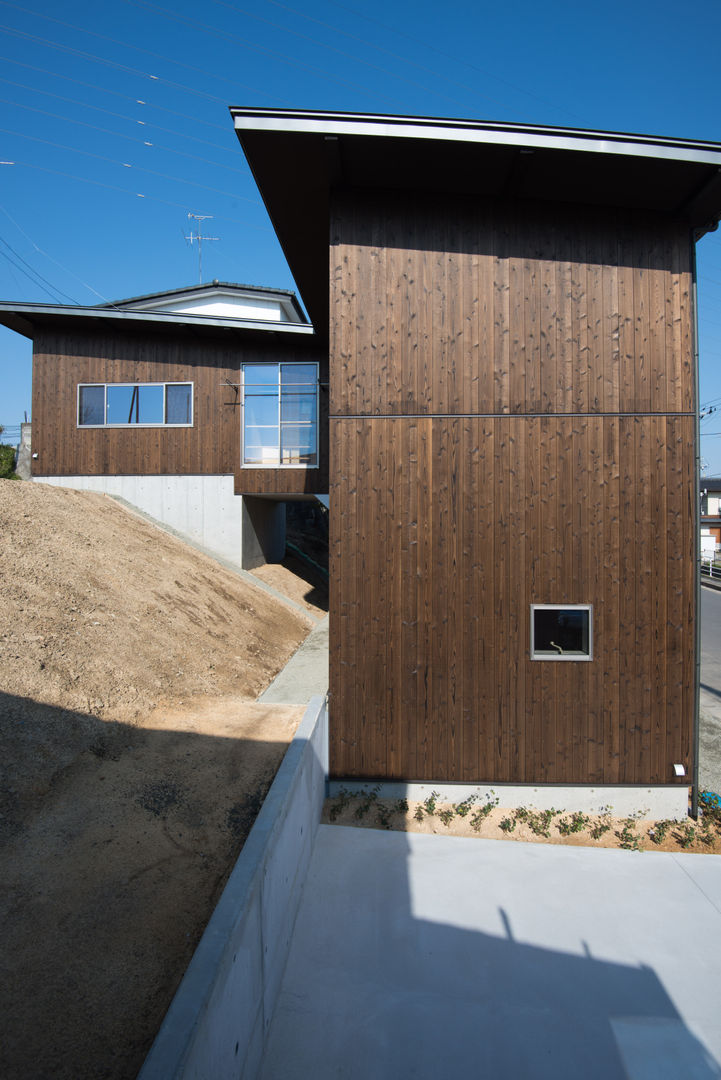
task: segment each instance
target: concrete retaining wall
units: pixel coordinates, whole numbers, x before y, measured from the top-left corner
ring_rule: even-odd
[[[137,1080],[253,1080],[257,1076],[286,961],[300,896],[310,860],[324,800],[327,771],[327,712],[324,697],[313,697],[173,1001]]]
[[[189,476],[169,475],[165,476],[35,476],[35,480],[48,484],[109,494],[120,498],[212,553],[240,567],[242,547],[242,499],[234,495],[234,481],[232,476],[193,475]]]
[[[432,782],[420,783],[384,782],[377,784],[379,797],[393,799],[406,798],[412,801],[424,801],[433,791],[437,792],[439,802],[457,803],[474,793],[480,803],[498,798],[500,807],[511,808],[523,806],[540,810],[553,808],[570,812],[580,811],[592,814],[600,814],[610,807],[617,816],[636,814],[645,819],[666,819],[685,820],[688,815],[689,788],[685,785],[625,786],[548,785],[474,784]],[[376,786],[373,781],[335,780],[329,783],[329,795],[336,796],[342,787],[351,792],[371,789]]]

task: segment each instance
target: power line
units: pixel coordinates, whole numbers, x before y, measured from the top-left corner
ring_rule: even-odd
[[[132,141],[139,141],[133,137],[120,132],[98,127],[87,122],[47,111],[34,106],[23,104],[19,102],[0,98],[1,102],[43,115],[73,123],[98,131]],[[191,135],[177,132],[152,123],[148,123],[127,117],[120,117],[131,122],[182,138],[188,139],[216,149],[220,149],[227,152],[233,152],[233,148],[215,144]],[[96,108],[102,112],[107,111],[94,106],[86,106],[90,108]],[[121,115],[110,113],[116,117]]]
[[[81,86],[87,89],[113,96],[163,112],[201,126],[211,127],[224,133],[228,132],[228,124],[219,124],[170,109],[152,102],[142,100],[137,97],[68,76],[47,68],[40,67],[22,62],[10,57],[0,56],[0,61],[13,64],[20,67]],[[33,91],[38,89],[34,86]],[[36,91],[46,93],[47,91]]]
[[[17,229],[21,232],[36,251],[47,258],[62,270],[76,279],[83,287],[87,289],[106,303],[110,303],[106,297],[91,286],[85,282],[74,273],[37,245],[29,235],[10,214],[4,206],[0,205],[0,209]]]
[[[16,260],[25,265],[19,265],[4,251],[0,250],[0,254],[16,269],[23,274],[36,286],[57,302],[61,302],[60,298],[64,296],[66,299],[70,299],[72,303],[77,303],[72,298],[58,290],[46,279],[41,275],[28,263],[15,250],[4,238],[0,237],[0,242],[11,251]]]
[[[6,129],[0,128],[0,132],[19,138],[90,157],[112,164],[157,176],[166,179],[197,186],[204,186],[190,180],[161,173],[141,166],[128,163],[76,147],[70,146],[27,134]],[[221,194],[228,194],[235,199],[245,201],[257,207],[259,204],[259,200],[233,193],[222,192],[218,189],[207,187],[207,190]],[[153,147],[159,149],[213,165],[219,164],[197,156],[158,146]],[[102,131],[106,129],[96,129]]]
[[[240,86],[266,98],[270,97],[266,92],[233,79],[229,79],[217,74],[174,59],[166,55],[89,30],[85,27],[75,25],[53,17],[41,12],[36,12],[6,0],[0,0],[1,5],[19,10],[36,18],[41,18],[73,30],[174,65],[201,75],[205,78],[211,77],[236,88]],[[42,38],[13,28],[0,25],[0,29],[17,36],[29,39],[50,47],[89,59],[120,70],[154,80],[177,89],[226,105],[226,101],[203,92],[143,71],[74,48],[51,40]]]
[[[361,37],[350,33],[332,24],[309,15],[295,8],[275,0],[268,0],[268,2],[281,9],[292,13],[299,17],[328,29],[337,34],[364,45],[372,49],[466,91],[509,110],[512,106],[480,92],[475,88],[451,79],[435,70],[410,59]],[[251,18],[259,18],[238,8],[224,0],[211,0],[214,4],[250,15]],[[289,33],[297,33],[288,28],[269,21],[269,25],[282,29]],[[328,48],[332,48],[313,38],[306,38]],[[395,77],[399,77],[387,69],[378,68]],[[360,64],[366,62],[354,57]],[[305,35],[295,34],[304,39]],[[425,85],[423,84],[413,83],[413,85]],[[456,101],[458,99],[446,99]]]
[[[455,64],[459,63],[488,79],[488,73],[475,65],[457,56],[452,55],[421,39],[405,32],[392,27],[378,19],[365,13],[349,7],[335,0],[327,0],[330,4],[368,22],[374,23],[383,29],[437,54],[449,60]],[[491,76],[498,82],[543,104],[548,105],[555,110],[580,120],[577,115],[562,107],[509,81],[498,76]],[[276,0],[268,0],[272,3]]]
[[[323,79],[352,89],[372,99],[381,99],[382,95],[369,93],[366,87],[332,75],[315,65],[303,63],[274,50],[250,43],[241,37],[228,31],[220,30],[203,23],[193,20],[169,10],[143,0],[122,0],[131,6],[145,8],[156,13],[169,20],[185,24],[191,28],[236,44],[241,48],[267,56],[293,67],[306,71]]]
[[[59,100],[66,103],[93,110],[132,123],[162,131],[180,138],[193,138],[184,132],[178,132],[172,129],[167,129],[159,125],[122,114],[85,102],[63,96],[47,90],[43,90],[0,77],[0,82]],[[204,140],[195,140],[201,141],[206,145],[228,152],[237,152],[237,147],[227,146],[211,143]],[[243,170],[213,162],[209,163],[238,172],[243,172]],[[25,108],[30,108],[18,102],[6,102]],[[233,131],[229,124],[225,132]],[[172,152],[178,152],[167,148],[162,148]],[[60,117],[67,120],[71,118],[65,117]]]
[[[227,100],[139,69],[134,68],[69,46],[0,24],[0,31],[56,50],[136,76],[157,82],[163,85],[214,103],[227,108]],[[205,78],[216,78],[220,81],[237,86],[233,81],[220,76],[215,76],[198,68],[160,56],[169,63],[174,63],[200,74]],[[149,50],[137,49],[143,53]],[[128,44],[127,48],[137,48]],[[160,55],[151,53],[154,57]],[[7,0],[0,0],[1,4]]]
[[[163,179],[200,188],[209,192],[226,196],[234,199],[238,198],[257,206],[259,205],[258,201],[238,195],[234,192],[228,192],[221,189],[217,189],[186,178],[174,176],[140,166],[107,157],[88,151],[59,144],[37,137],[0,129],[5,133],[60,149],[90,157],[125,168],[127,168]]]
[[[125,188],[58,170],[28,162],[18,161],[14,164],[20,168],[27,168],[100,187],[134,197],[172,207],[179,208],[188,213],[189,203],[180,203],[164,199],[159,197],[131,191]],[[245,221],[215,214],[215,220],[225,221],[258,231],[269,233],[273,231],[265,226],[261,226]]]
[[[211,0],[217,5],[290,35],[309,42],[370,69],[387,75],[408,85],[429,91],[428,83],[420,83],[382,66],[374,64],[358,56],[321,41],[309,35],[303,34],[288,27],[257,15],[247,10],[221,0]],[[397,59],[439,78],[438,73],[381,48],[379,51],[385,52]],[[431,89],[431,93],[455,104],[464,104],[457,98],[448,96]],[[307,16],[303,16],[311,21],[335,30],[332,26]],[[371,44],[351,35],[344,35],[364,44]],[[141,0],[125,0],[125,2],[135,4]],[[294,9],[279,5],[287,10],[300,14]],[[462,87],[474,93],[470,87]],[[342,34],[343,31],[335,31]]]
[[[78,124],[152,148],[185,157],[246,176],[246,170],[211,160],[160,144],[136,138],[127,134],[93,126],[86,122],[58,114],[47,113],[34,107],[5,99],[0,99],[0,101],[22,108],[43,113],[68,122]],[[152,123],[148,123],[107,110],[45,91],[37,90],[0,77],[0,81],[52,97],[65,102],[88,108],[134,123],[181,138],[190,138],[186,134],[166,129]],[[205,143],[207,145],[229,152],[235,152],[237,157],[237,148],[220,146],[219,144]]]

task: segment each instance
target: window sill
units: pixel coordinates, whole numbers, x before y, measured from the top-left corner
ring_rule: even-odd
[[[562,654],[550,652],[536,652],[529,657],[533,661],[567,661],[586,662],[594,660],[592,656],[584,653],[576,652],[565,652]]]

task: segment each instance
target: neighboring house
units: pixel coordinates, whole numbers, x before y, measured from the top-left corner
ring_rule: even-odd
[[[713,477],[700,477],[700,514],[701,536],[714,536],[717,550],[721,545],[721,478]]]
[[[230,113],[316,331],[328,328],[330,345],[331,773],[336,777],[435,782],[655,786],[681,814],[695,766],[697,487],[697,375],[694,348],[694,242],[717,223],[721,209],[721,146],[702,142],[506,124],[238,107]]]
[[[68,307],[40,304],[0,304],[0,322],[33,340],[32,471],[36,481],[115,494],[223,558],[248,568],[284,556],[286,500],[327,494],[327,355],[292,292],[216,282],[92,307]]]

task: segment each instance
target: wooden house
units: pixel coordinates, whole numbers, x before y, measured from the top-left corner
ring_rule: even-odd
[[[314,498],[317,493],[327,493],[327,439],[319,433],[327,428],[327,349],[319,345],[311,326],[292,292],[216,282],[91,307],[0,303],[0,322],[33,340],[32,469],[34,480],[114,494],[226,560],[246,568],[282,558],[285,550],[285,500]]]
[[[338,778],[461,784],[573,785],[597,789],[633,785],[660,792],[672,812],[684,812],[688,784],[694,779],[697,718],[697,363],[695,337],[695,241],[716,224],[721,210],[721,146],[693,141],[518,125],[234,107],[235,127],[318,335],[328,328],[331,558],[331,773]]]

